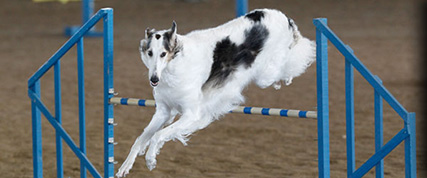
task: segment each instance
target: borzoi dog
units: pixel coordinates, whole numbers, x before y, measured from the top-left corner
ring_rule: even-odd
[[[192,133],[206,127],[212,122],[244,102],[241,92],[252,80],[261,88],[272,86],[278,90],[281,86],[281,80],[288,86],[294,77],[300,76],[315,59],[315,44],[308,39],[303,37],[292,19],[288,18],[280,11],[267,9],[259,9],[214,28],[194,31],[186,35],[177,35],[177,24],[173,22],[171,29],[158,31],[146,28],[145,39],[141,40],[140,47],[140,53],[143,62],[149,70],[149,77],[157,107],[151,121],[134,143],[128,156],[116,175],[122,177],[128,174],[137,156],[145,154],[146,165],[150,171],[156,167],[156,156],[166,141],[178,140],[185,145]],[[173,122],[177,114],[181,115],[179,119]]]

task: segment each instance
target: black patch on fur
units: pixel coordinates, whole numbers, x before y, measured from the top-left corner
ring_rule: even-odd
[[[176,37],[172,43],[171,39],[173,34],[172,32],[165,32],[163,35],[163,45],[166,50],[170,53],[172,53],[174,54],[172,58],[172,59],[175,58],[178,53],[182,50],[182,46],[180,44],[179,45]]]
[[[261,21],[261,20],[264,16],[264,12],[262,11],[255,11],[251,12],[244,16],[247,18],[255,22],[257,22]]]
[[[157,39],[158,39],[162,36],[160,34],[156,34],[155,37]]]
[[[223,81],[235,70],[237,62],[238,61],[234,60],[238,50],[238,48],[235,44],[230,41],[229,37],[227,37],[219,42],[218,41],[214,50],[213,63],[211,69],[210,75],[206,82],[205,81],[204,87],[209,83],[210,83],[214,82],[212,86],[219,86],[221,83]]]
[[[268,30],[264,25],[258,24],[249,29],[245,31],[245,39],[243,43],[239,45],[237,45],[234,43],[227,37],[217,43],[214,50],[213,61],[210,74],[207,80],[203,86],[204,88],[209,84],[215,87],[221,87],[224,82],[238,67],[242,65],[246,68],[249,68],[255,60],[256,57],[262,49],[267,38],[269,34]]]
[[[262,49],[267,38],[269,34],[269,33],[267,29],[264,25],[254,25],[249,31],[245,31],[245,36],[246,38],[244,42],[239,47],[239,52],[236,57],[236,61],[244,63],[246,68],[250,67],[253,62],[258,54]]]
[[[152,29],[147,28],[147,30],[146,28],[147,38],[152,38],[152,34],[153,35],[155,31],[156,30]]]
[[[171,51],[170,46],[171,46],[170,41],[172,33],[171,35],[169,32],[165,32],[163,35],[163,44],[165,49],[170,52]]]
[[[140,46],[142,52],[145,52],[150,48],[152,39],[152,35],[150,35],[146,41],[147,41],[145,45],[144,43],[142,46]]]
[[[169,52],[174,52],[176,51],[175,47],[176,48],[178,44],[177,43],[177,39],[173,40],[173,41],[171,40],[176,30],[176,25],[175,21],[173,21],[171,29],[164,33],[163,35],[164,39],[163,44],[165,49]]]
[[[293,19],[289,18],[288,19],[288,28],[294,30],[294,24],[295,26]]]

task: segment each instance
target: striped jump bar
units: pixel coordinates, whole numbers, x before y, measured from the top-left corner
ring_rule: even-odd
[[[317,112],[315,111],[304,111],[298,110],[284,109],[272,108],[250,107],[240,106],[235,109],[229,112],[232,113],[255,114],[264,115],[277,116],[288,117],[307,118],[311,118],[316,119],[317,117]],[[110,99],[110,103],[113,104],[127,105],[142,106],[150,106],[155,107],[156,105],[154,100],[149,100],[130,98],[114,97]]]

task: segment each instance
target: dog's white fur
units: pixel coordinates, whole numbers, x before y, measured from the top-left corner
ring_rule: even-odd
[[[280,81],[284,81],[288,86],[292,79],[302,74],[315,59],[315,44],[306,38],[302,37],[295,24],[280,11],[267,9],[260,9],[251,12],[263,12],[262,20],[256,21],[245,16],[237,18],[215,28],[194,31],[186,35],[177,35],[176,30],[176,24],[169,30],[157,31],[146,29],[146,38],[141,41],[141,58],[149,70],[149,76],[152,85],[157,106],[156,111],[151,121],[134,143],[128,156],[116,175],[122,177],[129,173],[137,155],[143,155],[148,146],[145,158],[147,167],[151,170],[156,167],[156,157],[165,142],[172,140],[180,140],[185,146],[189,135],[198,130],[202,129],[243,102],[244,98],[240,93],[253,80],[261,89],[273,85],[276,89],[280,89]],[[219,86],[212,84],[205,84],[209,78],[212,65],[214,61],[214,50],[219,41],[228,37],[230,41],[238,45],[244,42],[247,31],[257,23],[263,25],[269,31],[261,51],[257,54],[253,63],[248,67],[237,65],[234,72]],[[176,53],[164,48],[164,33],[170,33],[171,48],[176,48]],[[142,49],[147,46],[149,36],[159,34],[163,36],[152,36],[148,49]],[[177,121],[173,122],[177,114],[181,115]],[[158,82],[152,80],[154,75],[158,78]]]

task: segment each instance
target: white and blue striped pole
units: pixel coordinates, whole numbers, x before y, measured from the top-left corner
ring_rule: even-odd
[[[276,116],[288,117],[309,118],[316,119],[317,117],[317,112],[315,111],[306,111],[298,110],[286,109],[270,108],[254,107],[250,107],[240,106],[235,109],[229,112],[232,113],[255,114],[261,115]],[[149,100],[130,98],[114,97],[110,99],[110,104],[128,105],[141,106],[148,106],[155,107],[156,105],[154,100]]]

